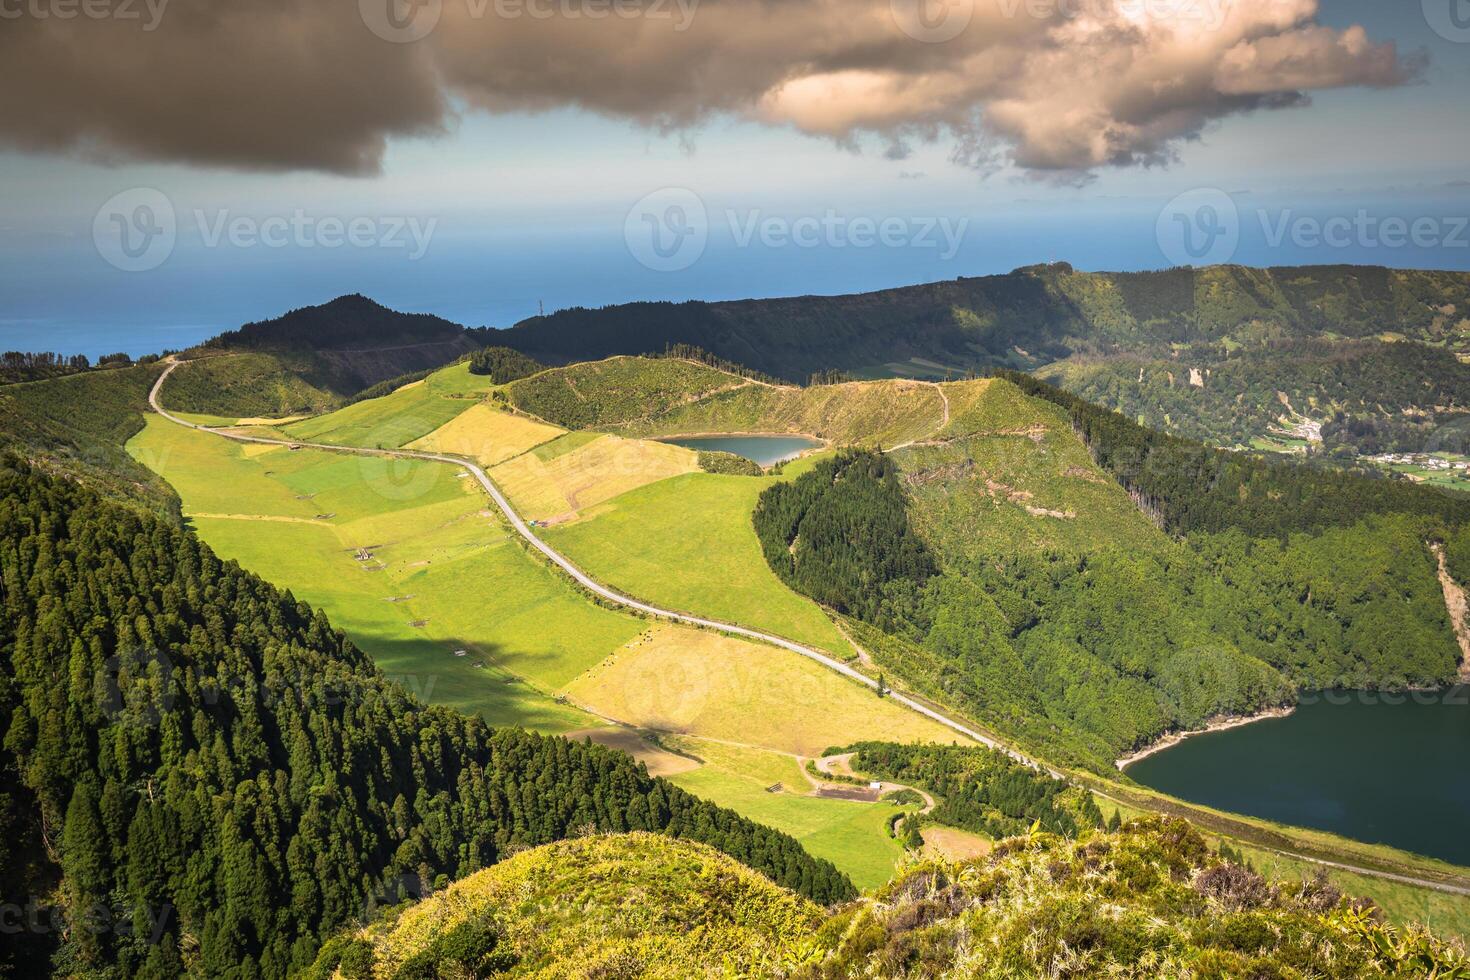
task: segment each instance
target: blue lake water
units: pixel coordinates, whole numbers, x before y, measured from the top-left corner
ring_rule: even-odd
[[[819,447],[821,443],[810,438],[799,436],[731,435],[727,436],[707,436],[665,439],[661,441],[695,450],[726,452],[749,459],[764,467],[797,457],[808,450]]]
[[[1186,800],[1216,808],[1328,831],[1368,842],[1386,844],[1470,867],[1470,690],[1470,686],[1433,694],[1388,695],[1369,692],[1327,692],[1302,696],[1304,702],[1293,715],[1192,738],[1130,766],[1126,773],[1138,782]]]

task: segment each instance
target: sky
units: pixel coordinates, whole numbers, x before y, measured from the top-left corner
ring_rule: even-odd
[[[508,326],[539,311],[649,299],[714,299],[870,290],[1062,260],[1089,270],[1128,270],[1228,261],[1257,265],[1348,263],[1470,270],[1470,0],[638,0],[429,0],[397,9],[402,0],[268,0],[245,6],[217,0],[95,0],[106,17],[61,17],[69,0],[0,0],[0,349],[90,354],[184,347],[221,331],[350,292],[475,326]]]

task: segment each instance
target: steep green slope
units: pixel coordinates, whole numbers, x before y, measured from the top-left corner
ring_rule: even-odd
[[[330,409],[351,385],[334,378],[317,356],[307,351],[257,352],[251,351],[185,360],[172,374],[163,405],[171,410],[233,418],[276,417],[313,413]]]
[[[360,295],[349,295],[321,305],[294,310],[273,320],[249,324],[214,338],[189,353],[192,359],[171,378],[168,407],[181,411],[233,418],[295,415],[322,411],[344,402],[379,383],[451,363],[480,347],[477,332],[434,316],[395,312]]]
[[[662,413],[681,404],[750,383],[709,366],[673,358],[618,357],[602,361],[576,364],[562,369],[540,373],[508,385],[507,396],[513,406],[554,424],[573,429],[629,424]]]
[[[0,728],[5,731],[0,770],[0,879],[4,901],[68,927],[25,933],[0,953],[23,972],[48,955],[60,973],[112,972],[125,976],[227,975],[279,977],[312,961],[318,941],[409,880],[420,888],[443,876],[461,877],[524,845],[542,844],[585,828],[658,831],[709,842],[821,902],[849,897],[853,887],[829,864],[810,859],[794,841],[654,779],[623,753],[486,725],[450,710],[425,706],[377,672],[364,655],[320,614],[214,554],[180,525],[118,505],[71,481],[51,478],[15,459],[0,467],[0,607]]]
[[[552,364],[653,350],[675,343],[691,343],[791,382],[834,369],[871,377],[897,375],[943,380],[985,368],[1050,369],[1049,377],[1088,399],[1168,431],[1225,445],[1264,440],[1293,411],[1324,425],[1327,447],[1360,453],[1423,449],[1438,427],[1465,418],[1470,404],[1470,367],[1453,356],[1470,353],[1470,274],[1343,266],[1261,269],[1230,266],[1137,273],[1088,273],[1062,263],[1019,269],[1007,275],[970,278],[863,294],[711,303],[643,303],[592,310],[572,309],[526,321],[503,333],[501,341]],[[1283,407],[1276,392],[1286,393],[1294,409]],[[1413,342],[1386,349],[1382,340]]]
[[[397,448],[428,435],[475,404],[493,385],[489,378],[470,373],[469,364],[458,364],[436,371],[420,381],[413,382],[377,398],[359,401],[338,410],[285,426],[282,430],[294,439],[352,446]]]
[[[0,387],[0,449],[11,449],[51,468],[76,476],[108,492],[145,502],[148,506],[161,509],[168,507],[167,489],[150,470],[134,461],[123,449],[123,444],[143,427],[148,392],[164,367],[155,363],[111,370],[84,372],[62,377]]]
[[[530,319],[503,333],[498,340],[551,364],[642,352],[684,342],[788,380],[799,381],[825,369],[929,374],[985,366],[1035,367],[1076,354],[1128,350],[1167,356],[1175,344],[1251,344],[1274,338],[1327,336],[1369,339],[1386,331],[1462,351],[1470,341],[1470,274],[1341,266],[1259,269],[1232,266],[1139,273],[1086,273],[1060,263],[1019,269],[1007,275],[969,278],[848,296],[813,296],[714,303],[639,303],[593,310],[577,308]]]
[[[409,963],[433,958],[443,962],[444,939],[469,925],[488,925],[508,970],[490,974],[545,978],[604,977],[686,978],[708,976],[774,976],[786,957],[821,924],[822,911],[708,847],[644,834],[586,837],[528,851],[457,883],[379,925],[337,942],[318,965],[317,976],[325,977],[344,955],[349,963],[371,959],[375,976],[403,976]],[[449,975],[447,962],[436,975]]]
[[[873,896],[824,914],[766,885],[704,848],[643,838],[592,838],[540,848],[481,873],[375,927],[336,940],[312,970],[315,978],[440,976],[708,978],[742,976],[829,980],[868,977],[950,980],[1031,976],[1225,977],[1462,977],[1470,974],[1466,956],[1419,929],[1393,930],[1371,904],[1346,897],[1324,881],[1272,882],[1211,850],[1199,835],[1183,822],[1141,821],[1112,834],[1069,840],[1042,832],[1006,841],[987,858],[958,864],[923,863]]]
[[[1446,440],[1440,430],[1466,418],[1470,405],[1470,369],[1448,350],[1409,342],[1294,340],[1234,351],[1209,347],[1161,361],[1128,354],[1110,358],[1077,358],[1051,365],[1036,374],[1091,402],[1114,409],[1148,427],[1212,444],[1247,446],[1269,440],[1302,444],[1303,422],[1313,422],[1321,427],[1322,449],[1346,457],[1394,451],[1464,451],[1464,435]]]
[[[1175,441],[1155,442],[1119,417],[1029,397],[1009,381],[995,380],[956,410],[941,436],[888,455],[845,454],[763,495],[754,520],[769,563],[791,586],[853,618],[856,638],[890,676],[1033,747],[1048,759],[1107,771],[1112,759],[1173,729],[1198,727],[1216,716],[1246,714],[1292,700],[1294,688],[1448,683],[1456,674],[1459,654],[1426,540],[1461,521],[1461,505],[1414,488],[1243,461]],[[1119,468],[1127,490],[1093,456]],[[1073,429],[1098,436],[1089,450]]]

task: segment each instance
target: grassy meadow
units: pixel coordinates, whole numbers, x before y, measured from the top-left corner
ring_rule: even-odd
[[[782,583],[764,559],[750,519],[760,493],[778,477],[757,478],[692,473],[644,486],[608,502],[585,519],[545,530],[545,539],[602,582],[651,602],[773,632],[848,659],[854,651],[820,608]],[[811,457],[786,466],[783,478],[791,478],[809,467]]]
[[[426,699],[482,715],[489,721],[560,732],[591,726],[597,720],[555,701],[550,692],[641,631],[640,621],[586,602],[564,579],[530,557],[475,485],[444,464],[383,460],[317,451],[242,445],[153,418],[129,448],[175,486],[202,537],[218,552],[323,609],[389,673]]]
[[[573,701],[607,717],[634,720],[642,727],[670,733],[695,735],[806,757],[819,756],[829,747],[870,738],[905,742],[916,741],[949,742],[961,738],[949,729],[880,697],[869,689],[836,674],[817,663],[775,647],[679,625],[656,624],[577,679],[565,689]]]
[[[634,440],[608,435],[576,440],[590,433],[577,433],[544,447],[548,451],[524,453],[494,468],[490,474],[525,519],[560,523],[573,520],[605,502],[639,488],[698,470],[697,452],[652,441]]]
[[[288,437],[305,441],[360,447],[401,447],[430,434],[479,402],[479,397],[494,386],[488,378],[469,374],[468,364],[456,364],[435,373],[424,380],[406,385],[383,397],[365,400],[326,414],[284,426],[282,430]]]
[[[888,824],[897,813],[912,810],[884,801],[872,803],[807,796],[810,784],[797,759],[780,753],[756,751],[696,738],[668,739],[674,746],[707,762],[704,767],[670,777],[672,782],[693,793],[793,835],[812,855],[830,860],[848,874],[860,889],[869,889],[889,881],[905,855],[902,846],[888,834]]]
[[[127,448],[133,457],[165,477],[183,499],[183,511],[212,548],[323,610],[392,677],[423,699],[481,715],[494,725],[518,725],[558,734],[596,729],[611,719],[637,730],[663,730],[700,740],[702,765],[673,777],[683,786],[795,835],[867,887],[887,880],[901,851],[886,833],[892,806],[813,798],[794,757],[862,738],[952,740],[952,733],[795,654],[705,631],[648,621],[594,604],[523,546],[469,478],[452,465],[235,443],[152,416]],[[840,651],[841,638],[821,611],[772,581],[798,619]],[[602,439],[573,433],[530,452],[555,462],[596,446]],[[753,507],[751,490],[729,501]],[[784,774],[762,784],[762,766]],[[780,795],[765,792],[776,780],[789,786]],[[693,474],[652,485],[676,485]],[[757,490],[768,481],[745,478]]]
[[[564,430],[502,410],[486,402],[477,402],[432,432],[408,444],[408,448],[458,456],[473,459],[484,467],[491,467],[559,437]]]
[[[890,380],[799,388],[751,384],[681,404],[629,426],[628,431],[641,435],[664,435],[702,433],[803,433],[837,443],[870,446],[893,446],[930,437],[940,428],[944,418],[944,401],[937,385],[904,380]]]

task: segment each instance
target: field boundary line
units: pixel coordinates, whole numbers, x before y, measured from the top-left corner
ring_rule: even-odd
[[[623,594],[598,582],[536,535],[478,463],[453,456],[425,452],[354,447],[252,436],[192,423],[170,413],[159,404],[159,394],[167,378],[182,362],[170,357],[167,368],[157,378],[149,394],[149,404],[157,414],[178,425],[238,442],[279,446],[288,445],[339,453],[424,460],[457,466],[470,472],[516,531],[528,543],[580,585],[603,599],[654,617],[720,631],[773,645],[807,658],[874,691],[885,691],[880,682],[848,665],[814,649],[787,639],[738,625],[665,609]],[[978,743],[1002,753],[1030,767],[1075,784],[1074,779],[890,687],[883,696]],[[1450,894],[1470,896],[1470,887],[1317,858],[1309,855],[1265,847],[1289,858],[1374,878],[1398,882]],[[1083,787],[1115,803],[1123,802],[1082,782]]]

